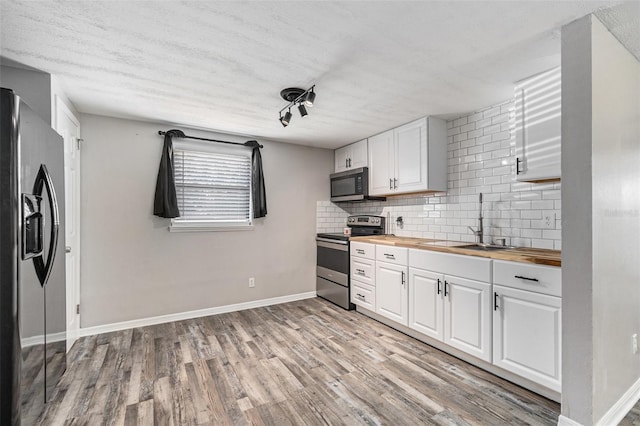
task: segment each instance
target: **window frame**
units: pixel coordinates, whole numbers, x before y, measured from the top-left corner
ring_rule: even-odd
[[[214,222],[203,220],[191,219],[173,218],[169,227],[169,232],[190,232],[213,231],[245,231],[254,229],[253,220],[253,181],[250,167],[249,186],[249,218],[246,223],[232,222]],[[246,147],[225,145],[212,142],[185,140],[177,140],[173,142],[173,151],[193,151],[225,155],[246,156],[251,163],[252,151]],[[175,178],[175,162],[174,164],[174,180]],[[176,180],[176,187],[179,186]]]

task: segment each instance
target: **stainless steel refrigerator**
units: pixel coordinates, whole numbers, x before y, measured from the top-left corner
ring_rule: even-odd
[[[64,221],[64,140],[10,89],[1,88],[0,93],[0,425],[35,424],[66,366],[66,319]]]

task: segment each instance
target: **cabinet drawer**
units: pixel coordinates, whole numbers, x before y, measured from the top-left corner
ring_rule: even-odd
[[[351,282],[351,302],[357,305],[375,312],[375,303],[376,297],[375,292],[375,288],[371,286],[361,282],[355,280]]]
[[[360,258],[353,256],[351,258],[351,265],[350,272],[352,280],[356,280],[375,286],[375,261],[371,259]]]
[[[408,261],[408,249],[406,248],[383,245],[376,245],[376,260],[394,264],[407,265]]]
[[[365,258],[370,259],[375,259],[375,245],[373,244],[357,242],[350,242],[350,252],[352,256],[356,256]]]
[[[500,261],[495,260],[494,263],[494,284],[555,296],[561,297],[561,268],[557,267],[534,265],[516,262]]]
[[[479,257],[459,255],[416,249],[411,249],[409,252],[409,266],[416,268],[443,273],[449,275],[453,275],[464,278],[485,282],[491,282],[491,260]]]

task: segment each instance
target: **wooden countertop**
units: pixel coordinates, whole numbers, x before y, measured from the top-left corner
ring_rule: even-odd
[[[511,261],[561,267],[561,252],[557,250],[540,249],[532,248],[513,248],[491,251],[486,251],[469,249],[464,247],[473,243],[418,238],[394,236],[392,235],[383,235],[381,236],[367,236],[351,237],[350,241],[386,245],[418,249],[429,250],[454,254],[458,254],[488,258],[499,260]]]

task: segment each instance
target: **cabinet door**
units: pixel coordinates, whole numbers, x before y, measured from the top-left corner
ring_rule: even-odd
[[[350,165],[350,168],[354,168],[367,167],[368,163],[368,156],[367,141],[366,139],[350,145],[351,149],[349,165]]]
[[[556,391],[561,392],[561,298],[500,286],[494,286],[496,306],[493,313],[493,363],[498,366]]]
[[[345,146],[334,151],[335,157],[335,173],[344,171],[348,169],[348,162],[349,156],[350,146]]]
[[[444,343],[491,363],[491,322],[492,318],[491,307],[491,284],[445,275],[445,284],[444,288],[445,306],[444,328],[445,330]]]
[[[426,335],[442,341],[444,337],[443,316],[443,275],[432,272],[414,268],[409,268],[409,327]]]
[[[517,179],[523,181],[532,181],[561,178],[561,72],[559,67],[520,82],[516,85],[515,96],[515,125],[516,147]]]
[[[402,265],[398,265],[381,262],[376,262],[376,270],[375,274],[376,278],[375,288],[376,298],[376,312],[381,315],[393,320],[396,322],[406,326],[408,325],[408,295],[406,279],[406,267]]]
[[[395,149],[395,177],[394,185],[396,193],[423,191],[428,189],[427,174],[427,134],[426,119],[423,118],[394,129]]]
[[[369,195],[386,195],[394,192],[393,185],[394,146],[393,139],[393,130],[391,130],[372,137],[368,138],[369,164]]]

